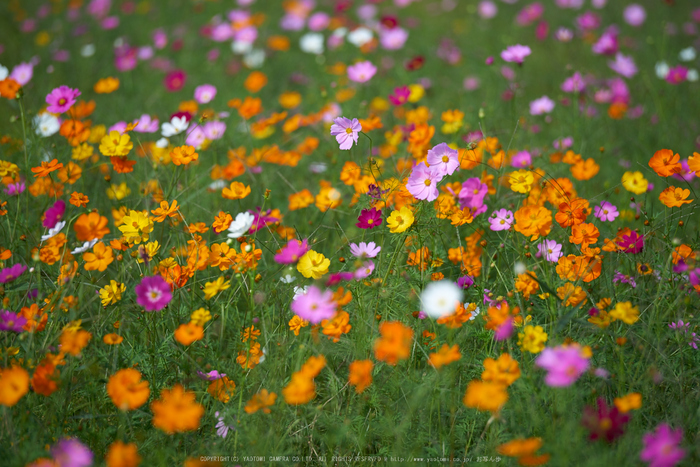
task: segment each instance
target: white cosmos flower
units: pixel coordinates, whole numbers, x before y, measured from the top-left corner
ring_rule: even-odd
[[[256,68],[260,68],[263,64],[265,60],[265,52],[260,49],[253,49],[243,57],[243,64],[249,68],[255,69]]]
[[[308,292],[309,286],[305,286],[301,287],[299,286],[295,286],[294,289],[294,294],[292,302],[293,301],[297,299],[297,298],[304,295]]]
[[[347,37],[347,41],[358,47],[361,47],[372,40],[373,36],[373,32],[369,29],[364,27],[360,27],[348,33]]]
[[[295,279],[295,277],[289,274],[286,274],[280,278],[280,282],[282,282],[286,284],[288,284],[294,281]]]
[[[665,62],[663,61],[659,61],[655,66],[655,70],[656,76],[660,79],[665,79],[669,73],[670,69],[669,65]]]
[[[249,42],[245,41],[238,40],[234,40],[231,44],[231,50],[236,54],[242,55],[250,52],[253,48],[253,44]]]
[[[92,248],[92,247],[100,240],[96,238],[90,241],[84,242],[82,246],[78,247],[71,251],[71,254],[75,255],[76,254],[80,254]]]
[[[169,145],[169,141],[167,138],[163,137],[158,140],[155,142],[156,147],[161,148],[167,148]]]
[[[42,235],[41,240],[43,242],[57,235],[62,229],[66,224],[66,222],[64,221],[59,221],[53,228],[49,229],[47,234],[46,235]]]
[[[254,221],[254,216],[247,212],[243,212],[238,214],[231,224],[228,229],[228,237],[234,239],[238,238],[242,236],[249,230],[252,225]]]
[[[453,314],[455,311],[458,303],[461,302],[463,294],[461,289],[454,282],[446,280],[429,283],[421,294],[422,311],[432,318],[436,319]]]
[[[700,77],[697,69],[689,69],[687,73],[686,79],[691,82],[695,82],[698,81],[699,77]]]
[[[208,188],[211,190],[216,191],[220,190],[227,186],[225,180],[219,179],[221,180],[216,180],[209,184]]]
[[[82,57],[89,57],[95,54],[96,48],[94,44],[86,44],[81,48],[80,53]]]
[[[324,51],[324,38],[323,34],[319,33],[312,33],[310,32],[301,37],[300,42],[300,47],[303,52],[315,54],[322,54]]]
[[[42,113],[34,117],[34,121],[35,129],[36,134],[44,137],[48,137],[58,132],[60,128],[60,124],[58,118],[51,114],[47,113]]]
[[[8,68],[4,67],[5,66],[0,65],[0,81],[5,80],[9,74],[9,72]]]
[[[161,127],[162,136],[166,137],[170,137],[178,134],[184,131],[189,127],[189,123],[186,117],[173,117],[170,122],[164,122]]]
[[[696,51],[694,47],[690,46],[680,51],[679,55],[679,59],[682,61],[694,61],[697,55]]]

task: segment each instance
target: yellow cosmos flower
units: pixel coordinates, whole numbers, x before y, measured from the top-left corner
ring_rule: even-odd
[[[128,134],[120,134],[120,132],[114,130],[102,138],[100,142],[99,151],[105,156],[126,156],[132,150],[133,145]]]
[[[511,190],[515,192],[526,194],[530,191],[534,182],[534,176],[530,171],[526,170],[518,170],[509,174],[509,181]]]
[[[648,187],[648,180],[645,179],[642,173],[638,171],[632,172],[628,171],[623,174],[622,179],[622,184],[624,188],[628,191],[638,195],[642,194],[646,192]]]
[[[149,233],[153,230],[153,222],[147,215],[139,211],[129,210],[129,214],[122,218],[123,223],[119,228],[123,234],[127,242],[137,244],[148,241],[149,237]]]
[[[111,184],[110,188],[107,189],[106,194],[110,200],[121,200],[130,194],[131,192],[126,183],[127,182],[123,182],[119,185]]]
[[[105,307],[109,305],[114,304],[120,300],[123,292],[125,292],[126,288],[125,284],[110,280],[110,284],[105,286],[104,288],[100,289],[99,293],[102,303]]]
[[[297,269],[304,277],[309,278],[318,279],[328,273],[328,269],[330,264],[330,260],[326,258],[323,254],[315,252],[314,250],[310,250],[301,257],[297,264]]]
[[[393,211],[387,220],[387,224],[389,227],[391,233],[401,233],[408,229],[414,222],[415,218],[412,212],[409,208],[404,206],[399,210]]]
[[[639,317],[639,308],[636,306],[632,306],[631,302],[627,301],[628,302],[621,302],[617,303],[615,307],[609,314],[609,316],[617,320],[621,320],[627,324],[633,324],[638,321]]]
[[[213,282],[206,282],[203,290],[205,294],[205,299],[208,300],[212,298],[220,292],[229,288],[230,286],[230,281],[226,281],[224,277],[222,276]]]

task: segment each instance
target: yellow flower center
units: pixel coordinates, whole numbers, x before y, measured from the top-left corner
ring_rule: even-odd
[[[449,162],[449,157],[446,155],[445,155],[442,157],[442,161],[445,163]]]
[[[425,186],[430,186],[431,182],[431,180],[430,179],[426,179],[424,182]]]
[[[353,133],[352,128],[348,127],[350,128],[346,128],[345,132],[347,133],[345,134],[351,134]]]
[[[373,224],[374,220],[373,222],[373,219],[368,219],[367,222],[369,224]]]

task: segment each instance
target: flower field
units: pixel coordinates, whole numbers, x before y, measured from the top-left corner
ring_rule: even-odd
[[[700,8],[689,1],[537,0],[7,0],[0,9],[0,465],[14,467],[301,465],[454,465],[700,466],[700,221],[696,208],[700,186]]]

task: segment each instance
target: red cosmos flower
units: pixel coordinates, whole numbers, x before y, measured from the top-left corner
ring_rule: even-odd
[[[588,405],[584,409],[582,423],[590,432],[589,440],[605,439],[609,443],[613,441],[624,433],[625,426],[631,417],[627,414],[620,413],[616,406],[609,407],[603,398],[597,399],[597,409]]]

